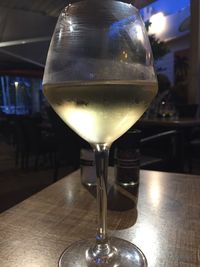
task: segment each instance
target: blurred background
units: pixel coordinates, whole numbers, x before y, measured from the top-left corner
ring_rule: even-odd
[[[49,106],[42,93],[42,80],[46,57],[51,37],[60,12],[68,3],[63,0],[56,1],[48,0],[37,1],[29,0],[1,0],[0,7],[0,212],[8,208],[80,167],[80,150],[89,148],[88,144],[79,137],[63,123]],[[149,35],[154,57],[159,87],[158,95],[144,115],[132,130],[137,129],[137,135],[132,131],[132,140],[137,140],[137,144],[130,140],[130,134],[123,146],[124,152],[130,148],[140,150],[140,168],[175,172],[200,173],[199,159],[200,155],[200,120],[199,116],[200,84],[200,2],[193,0],[168,1],[162,0],[153,1],[147,0],[135,0],[134,3],[139,9]],[[115,151],[120,141],[116,141],[112,147],[110,155],[110,165],[115,165]]]

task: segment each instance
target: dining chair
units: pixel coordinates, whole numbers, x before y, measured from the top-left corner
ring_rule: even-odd
[[[54,176],[53,174],[54,180],[55,181],[57,181],[58,177],[59,168],[64,165],[64,166],[69,167],[73,170],[76,170],[80,165],[80,155],[81,141],[80,137],[65,124],[51,107],[47,107],[47,113],[50,121],[55,135],[55,151],[56,151],[55,155]]]

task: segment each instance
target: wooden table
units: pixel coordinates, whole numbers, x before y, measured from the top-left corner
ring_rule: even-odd
[[[108,225],[110,234],[121,237],[134,243],[143,251],[147,258],[149,267],[200,267],[200,176],[196,176],[149,171],[141,171],[138,203],[137,199],[137,190],[127,190],[121,187],[113,186],[113,170],[111,168],[109,178],[110,189],[109,198]],[[96,209],[94,192],[81,185],[79,171],[77,171],[0,215],[0,267],[53,267],[57,266],[58,259],[62,251],[74,241],[87,238],[94,237],[95,232]]]

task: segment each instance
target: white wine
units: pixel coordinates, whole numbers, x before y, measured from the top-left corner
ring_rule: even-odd
[[[157,82],[137,80],[135,81],[115,81],[93,82],[69,82],[50,84],[44,84],[44,94],[53,108],[62,119],[66,123],[77,133],[83,138],[91,144],[110,144],[128,130],[142,115],[154,97],[157,92]]]

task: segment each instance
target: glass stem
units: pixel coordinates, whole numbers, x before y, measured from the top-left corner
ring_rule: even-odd
[[[96,145],[94,149],[95,155],[96,168],[97,180],[97,210],[98,214],[97,221],[97,227],[96,244],[94,248],[93,249],[94,254],[102,254],[106,255],[110,253],[110,248],[108,243],[107,232],[107,177],[108,167],[109,149],[107,146],[102,144],[103,145]]]

